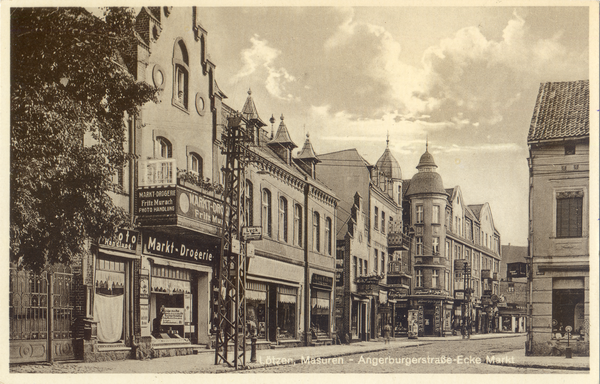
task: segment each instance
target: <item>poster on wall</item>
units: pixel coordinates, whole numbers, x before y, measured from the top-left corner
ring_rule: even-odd
[[[408,338],[410,339],[414,339],[418,338],[419,325],[418,324],[418,310],[409,310],[408,313]]]
[[[161,321],[161,325],[172,326],[177,326],[184,325],[184,308],[164,308],[163,316]]]
[[[140,316],[141,328],[145,328],[149,326],[149,305],[147,304],[141,304],[140,307]]]

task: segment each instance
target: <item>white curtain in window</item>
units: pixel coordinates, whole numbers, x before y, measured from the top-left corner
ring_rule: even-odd
[[[94,319],[97,323],[97,335],[100,342],[110,343],[119,341],[121,338],[123,330],[123,307],[124,295],[108,296],[96,293],[94,300]]]

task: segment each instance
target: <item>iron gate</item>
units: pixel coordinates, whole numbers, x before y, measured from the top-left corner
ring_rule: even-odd
[[[71,302],[72,274],[69,267],[61,266],[56,266],[39,274],[17,269],[11,266],[10,270],[9,313],[10,363],[16,363],[74,359],[72,331],[72,314],[73,308]]]

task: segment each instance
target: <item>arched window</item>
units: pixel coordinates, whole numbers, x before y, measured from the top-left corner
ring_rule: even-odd
[[[302,231],[303,233],[302,224],[302,208],[303,207],[298,204],[297,203],[294,207],[294,245],[296,245],[302,247]]]
[[[203,160],[201,156],[196,153],[191,152],[189,158],[190,163],[189,166],[189,170],[197,175],[201,180],[203,177]]]
[[[165,159],[167,158],[171,158],[173,157],[172,150],[172,145],[169,140],[163,137],[159,136],[156,140],[158,146],[157,151],[157,157]]]
[[[183,41],[179,40],[175,43],[173,57],[173,71],[174,75],[173,84],[173,104],[188,110],[189,88],[189,59],[187,50]]]
[[[253,226],[253,184],[248,180],[246,180],[245,203],[246,201],[245,207],[246,225],[249,226]]]
[[[331,218],[327,217],[326,219],[325,226],[325,251],[326,251],[328,255],[332,256],[332,241],[331,237],[332,233],[332,222]]]
[[[318,212],[314,212],[313,217],[313,242],[314,250],[318,252],[320,252],[320,216]]]
[[[263,189],[262,196],[262,222],[263,234],[268,237],[272,237],[272,232],[271,211],[272,210],[271,203],[271,192],[267,189]]]
[[[288,240],[288,233],[287,229],[288,223],[288,212],[287,201],[284,197],[280,197],[279,202],[279,209],[278,232],[278,237],[280,241],[287,242]]]

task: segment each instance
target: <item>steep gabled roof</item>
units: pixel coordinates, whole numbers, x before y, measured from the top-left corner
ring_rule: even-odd
[[[276,144],[281,145],[290,149],[296,148],[297,146],[292,140],[290,136],[289,132],[284,122],[284,117],[282,113],[281,118],[281,121],[276,134],[273,140],[268,143],[269,145]]]
[[[258,122],[262,126],[267,126],[261,119],[258,114],[257,109],[251,96],[252,93],[250,89],[248,91],[248,96],[244,105],[242,109],[242,115],[249,121],[254,120]]]
[[[530,126],[527,142],[542,140],[584,137],[589,136],[589,79],[569,82],[549,82],[541,84],[539,90]]]
[[[476,205],[468,205],[468,207],[476,217],[478,220],[480,217],[480,213],[483,206],[483,204],[478,204]]]
[[[296,159],[304,161],[321,162],[321,161],[316,154],[309,139],[309,133],[308,135],[307,133],[305,142],[301,151],[297,154]]]

